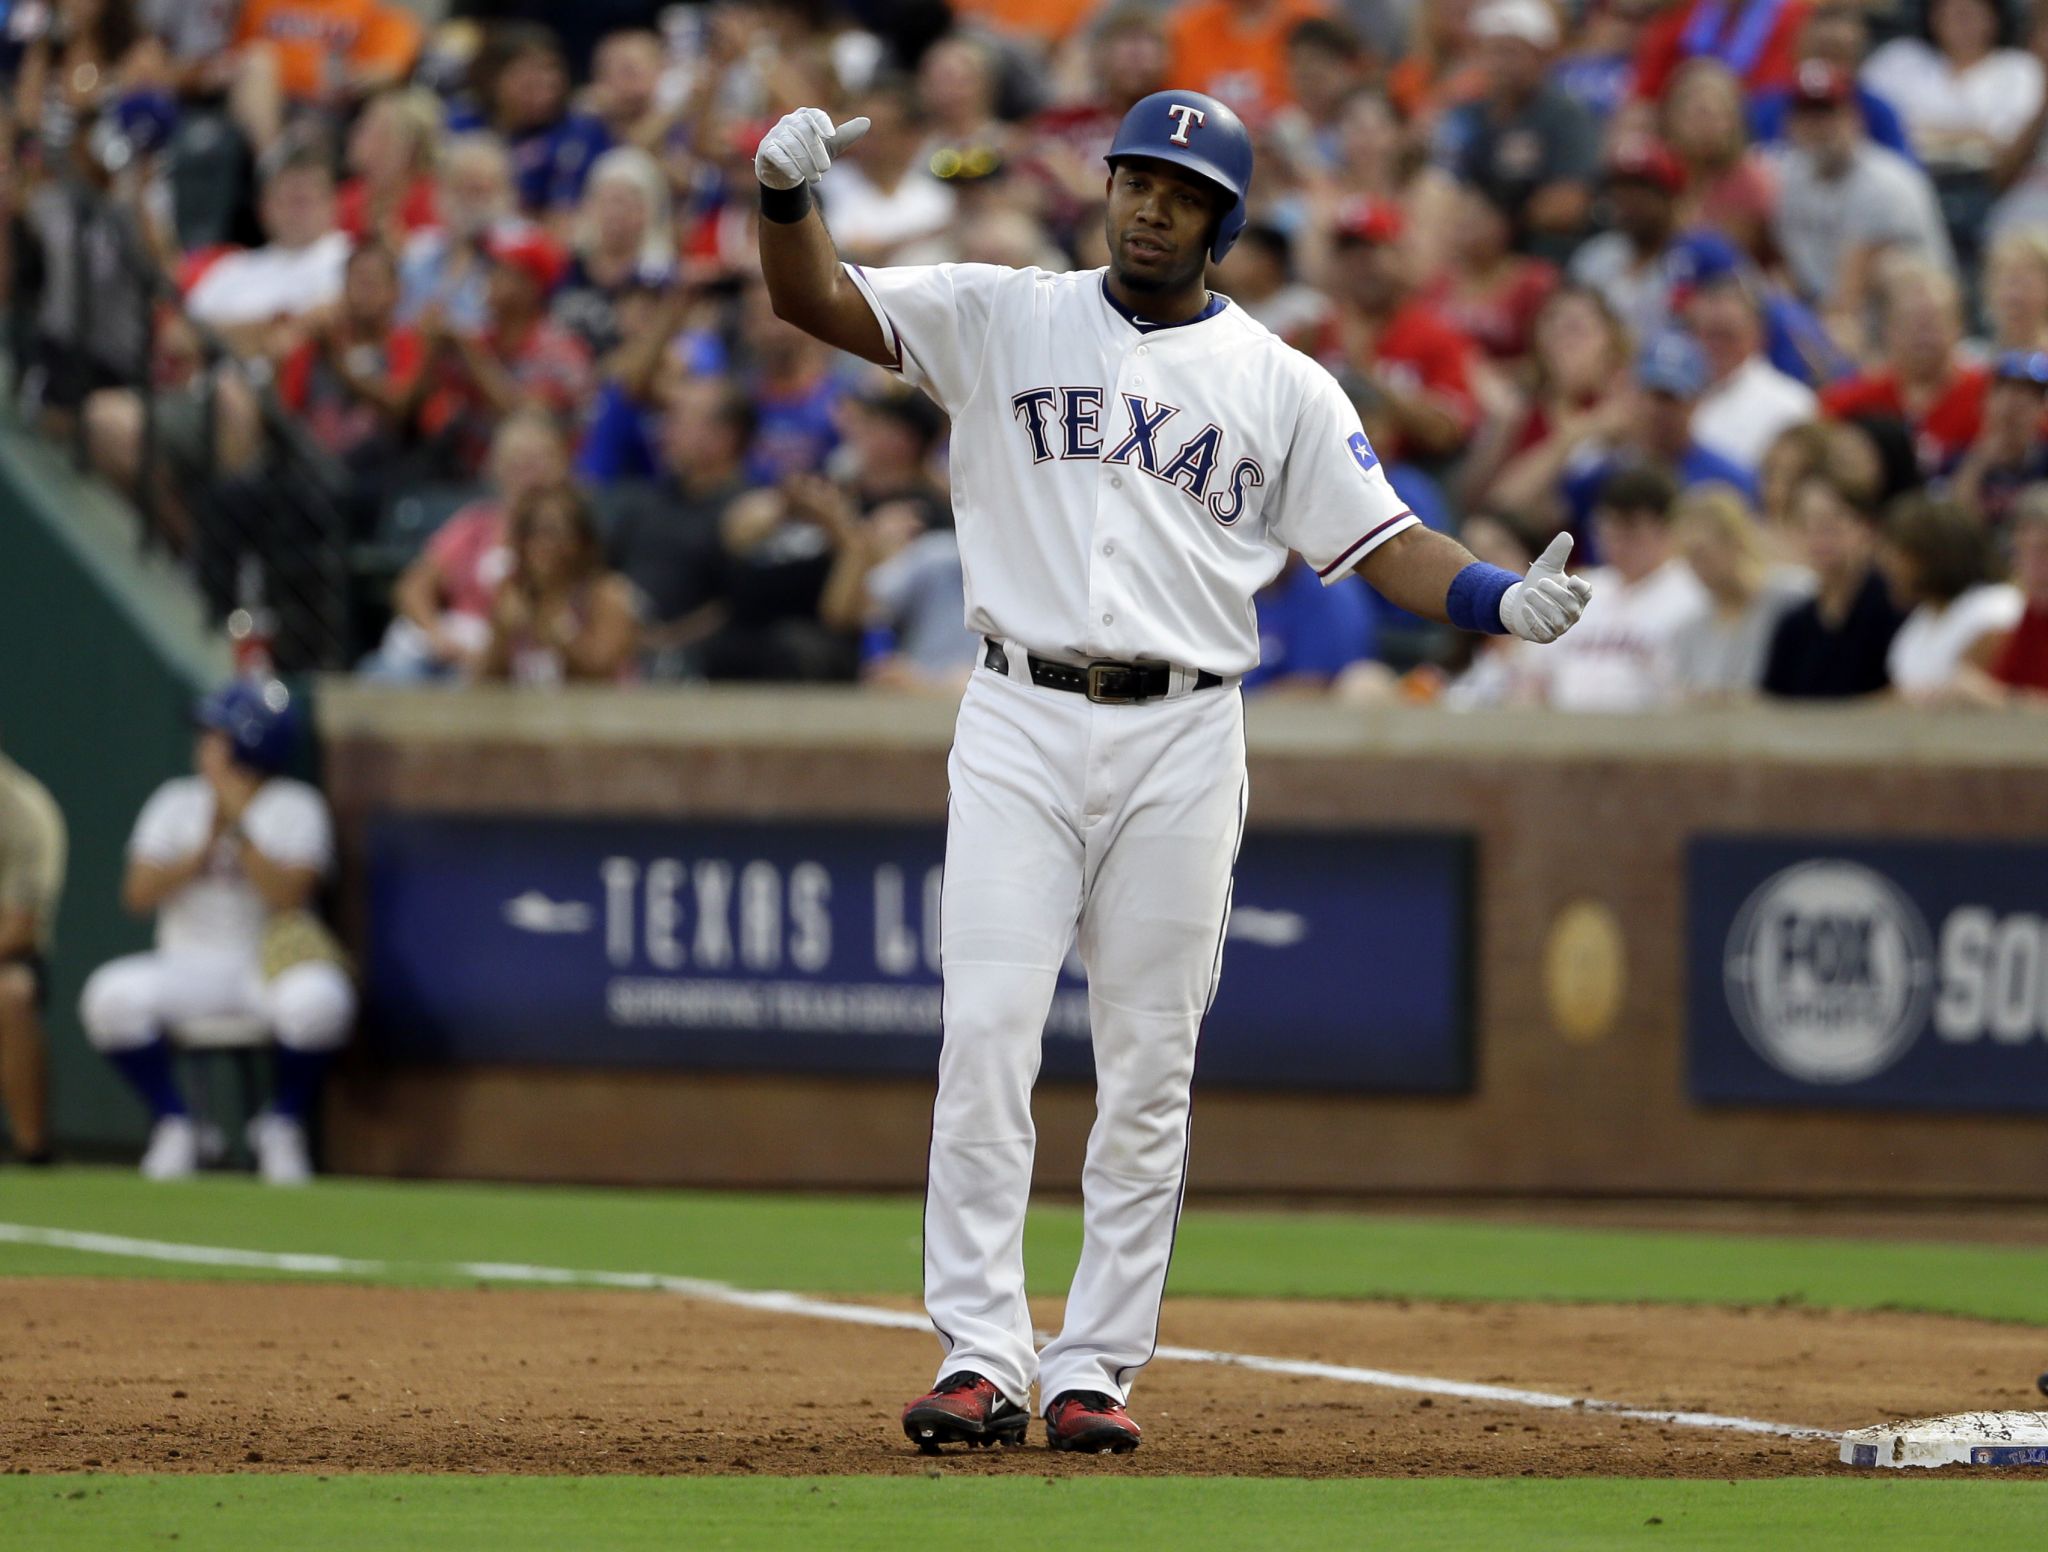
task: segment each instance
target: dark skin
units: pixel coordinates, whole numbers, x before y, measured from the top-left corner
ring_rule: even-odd
[[[1208,253],[1226,196],[1212,184],[1169,163],[1147,158],[1124,158],[1107,181],[1105,222],[1110,256],[1107,288],[1111,296],[1136,316],[1168,325],[1193,319],[1209,302],[1206,280]],[[866,300],[846,273],[815,203],[799,222],[759,222],[761,268],[775,314],[826,344],[884,367],[897,368],[898,360]],[[1417,524],[1382,544],[1357,566],[1358,573],[1393,604],[1433,620],[1447,622],[1446,601],[1451,581],[1475,559],[1459,542]]]

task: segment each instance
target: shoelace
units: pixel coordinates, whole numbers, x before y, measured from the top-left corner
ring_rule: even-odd
[[[971,1371],[958,1371],[942,1378],[934,1388],[933,1394],[949,1394],[970,1389],[982,1382],[983,1377]]]

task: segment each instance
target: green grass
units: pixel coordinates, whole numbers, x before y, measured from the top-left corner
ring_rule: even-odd
[[[245,1249],[326,1253],[407,1263],[390,1280],[426,1284],[459,1281],[446,1263],[468,1260],[515,1261],[581,1269],[649,1271],[824,1293],[914,1294],[918,1290],[920,1210],[916,1199],[603,1190],[326,1180],[304,1193],[277,1192],[237,1176],[153,1186],[122,1170],[70,1169],[0,1175],[0,1221]],[[1752,1304],[1788,1300],[1839,1308],[1899,1307],[2048,1325],[2048,1249],[1497,1225],[1351,1213],[1195,1210],[1189,1211],[1178,1241],[1171,1289],[1180,1296],[1387,1297]],[[275,1277],[0,1243],[0,1275],[105,1273]],[[1026,1249],[1035,1291],[1063,1291],[1079,1251],[1079,1211],[1052,1205],[1033,1211]]]
[[[1794,1548],[1810,1552],[2039,1546],[2048,1534],[2048,1484],[2017,1481],[1810,1479],[1757,1482],[1444,1480],[1263,1481],[1240,1479],[745,1479],[346,1477],[315,1479],[278,1477],[0,1478],[0,1520],[12,1547],[114,1552],[179,1545],[217,1552],[441,1548],[528,1552],[803,1548],[803,1552],[901,1552],[905,1547],[1078,1545],[1201,1552],[1214,1548],[1483,1548],[1507,1552],[1659,1548]]]

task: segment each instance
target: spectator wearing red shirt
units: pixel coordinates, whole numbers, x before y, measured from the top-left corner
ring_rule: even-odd
[[[526,411],[508,416],[498,427],[491,444],[486,492],[448,517],[399,577],[392,594],[394,617],[379,649],[361,668],[366,676],[386,682],[413,683],[448,677],[477,662],[490,640],[490,621],[500,585],[513,569],[507,539],[507,514],[528,492],[558,485],[568,477],[568,454],[558,431],[547,416]]]
[[[1822,395],[1823,413],[1841,420],[1891,419],[1902,422],[1910,431],[1921,470],[1932,475],[1953,468],[1979,435],[1990,371],[1958,353],[1962,334],[1960,298],[1952,276],[1925,261],[1897,258],[1887,272],[1882,291],[1883,366],[1828,388]]]
[[[499,417],[521,408],[538,409],[554,417],[565,429],[577,422],[592,393],[594,381],[589,352],[581,341],[546,315],[547,296],[564,272],[561,253],[545,235],[533,228],[494,234],[487,240],[486,325],[480,333],[452,333],[432,308],[421,316],[418,327],[437,365],[437,386],[422,412],[422,429],[437,441],[456,471],[472,473],[480,467],[492,427]]]
[[[1102,204],[1104,157],[1124,114],[1136,101],[1168,85],[1169,46],[1161,19],[1139,5],[1115,9],[1096,31],[1087,50],[1089,83],[1083,100],[1046,109],[1030,120],[1021,170],[1051,188],[1050,222],[1067,231]]]
[[[1635,93],[1641,101],[1660,100],[1678,67],[1692,58],[1712,57],[1727,65],[1751,92],[1789,85],[1796,62],[1798,38],[1811,5],[1808,0],[1681,0],[1650,23],[1640,43],[1636,63]]]
[[[1373,444],[1386,461],[1448,459],[1464,449],[1478,418],[1472,385],[1473,345],[1417,294],[1407,258],[1399,246],[1405,224],[1398,205],[1368,200],[1352,208],[1338,227],[1330,287],[1338,307],[1318,354],[1358,402]]]
[[[2013,521],[2013,577],[2026,599],[2025,613],[1991,665],[1990,678],[2005,700],[2028,704],[2038,708],[2048,707],[2048,485],[2036,485],[2019,502]]]
[[[533,686],[552,686],[567,682],[622,682],[632,676],[638,651],[639,627],[631,583],[606,567],[596,518],[585,498],[570,483],[565,482],[526,490],[509,510],[506,545],[512,562],[492,601],[489,644],[470,666],[476,677]]]
[[[397,263],[389,248],[372,242],[358,247],[350,254],[338,303],[309,319],[305,339],[280,365],[277,380],[279,399],[302,420],[321,446],[358,477],[388,469],[406,439],[423,397],[423,353],[418,334],[395,323],[399,294]]]
[[[1514,414],[1488,422],[1460,476],[1466,494],[1483,498],[1483,504],[1499,505],[1492,485],[1511,461],[1553,442],[1556,449],[1572,448],[1605,435],[1626,414],[1631,348],[1628,330],[1596,289],[1569,282],[1551,291],[1533,325],[1527,396]]]
[[[414,233],[438,224],[433,158],[439,126],[438,109],[429,95],[413,89],[399,88],[382,92],[367,104],[351,128],[345,153],[350,175],[336,192],[337,225],[356,243],[372,237],[397,248]]]
[[[1462,185],[1456,192],[1450,231],[1450,267],[1421,293],[1454,329],[1476,343],[1488,358],[1512,367],[1528,355],[1535,318],[1558,281],[1557,267],[1541,259],[1517,254],[1511,249],[1514,213],[1493,191],[1479,185]]]
[[[1676,75],[1664,103],[1663,128],[1666,139],[1686,170],[1686,192],[1678,213],[1681,226],[1717,230],[1755,260],[1768,256],[1771,223],[1777,209],[1777,181],[1764,155],[1752,147],[1744,91],[1734,73],[1717,59],[1697,59],[1686,64]]]

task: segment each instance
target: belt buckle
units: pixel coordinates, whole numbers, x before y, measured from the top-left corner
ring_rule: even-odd
[[[1130,689],[1136,677],[1135,671],[1129,664],[1110,662],[1098,662],[1087,665],[1085,695],[1089,701],[1099,704],[1133,704],[1144,698]],[[1118,681],[1125,687],[1121,692],[1110,687]]]

